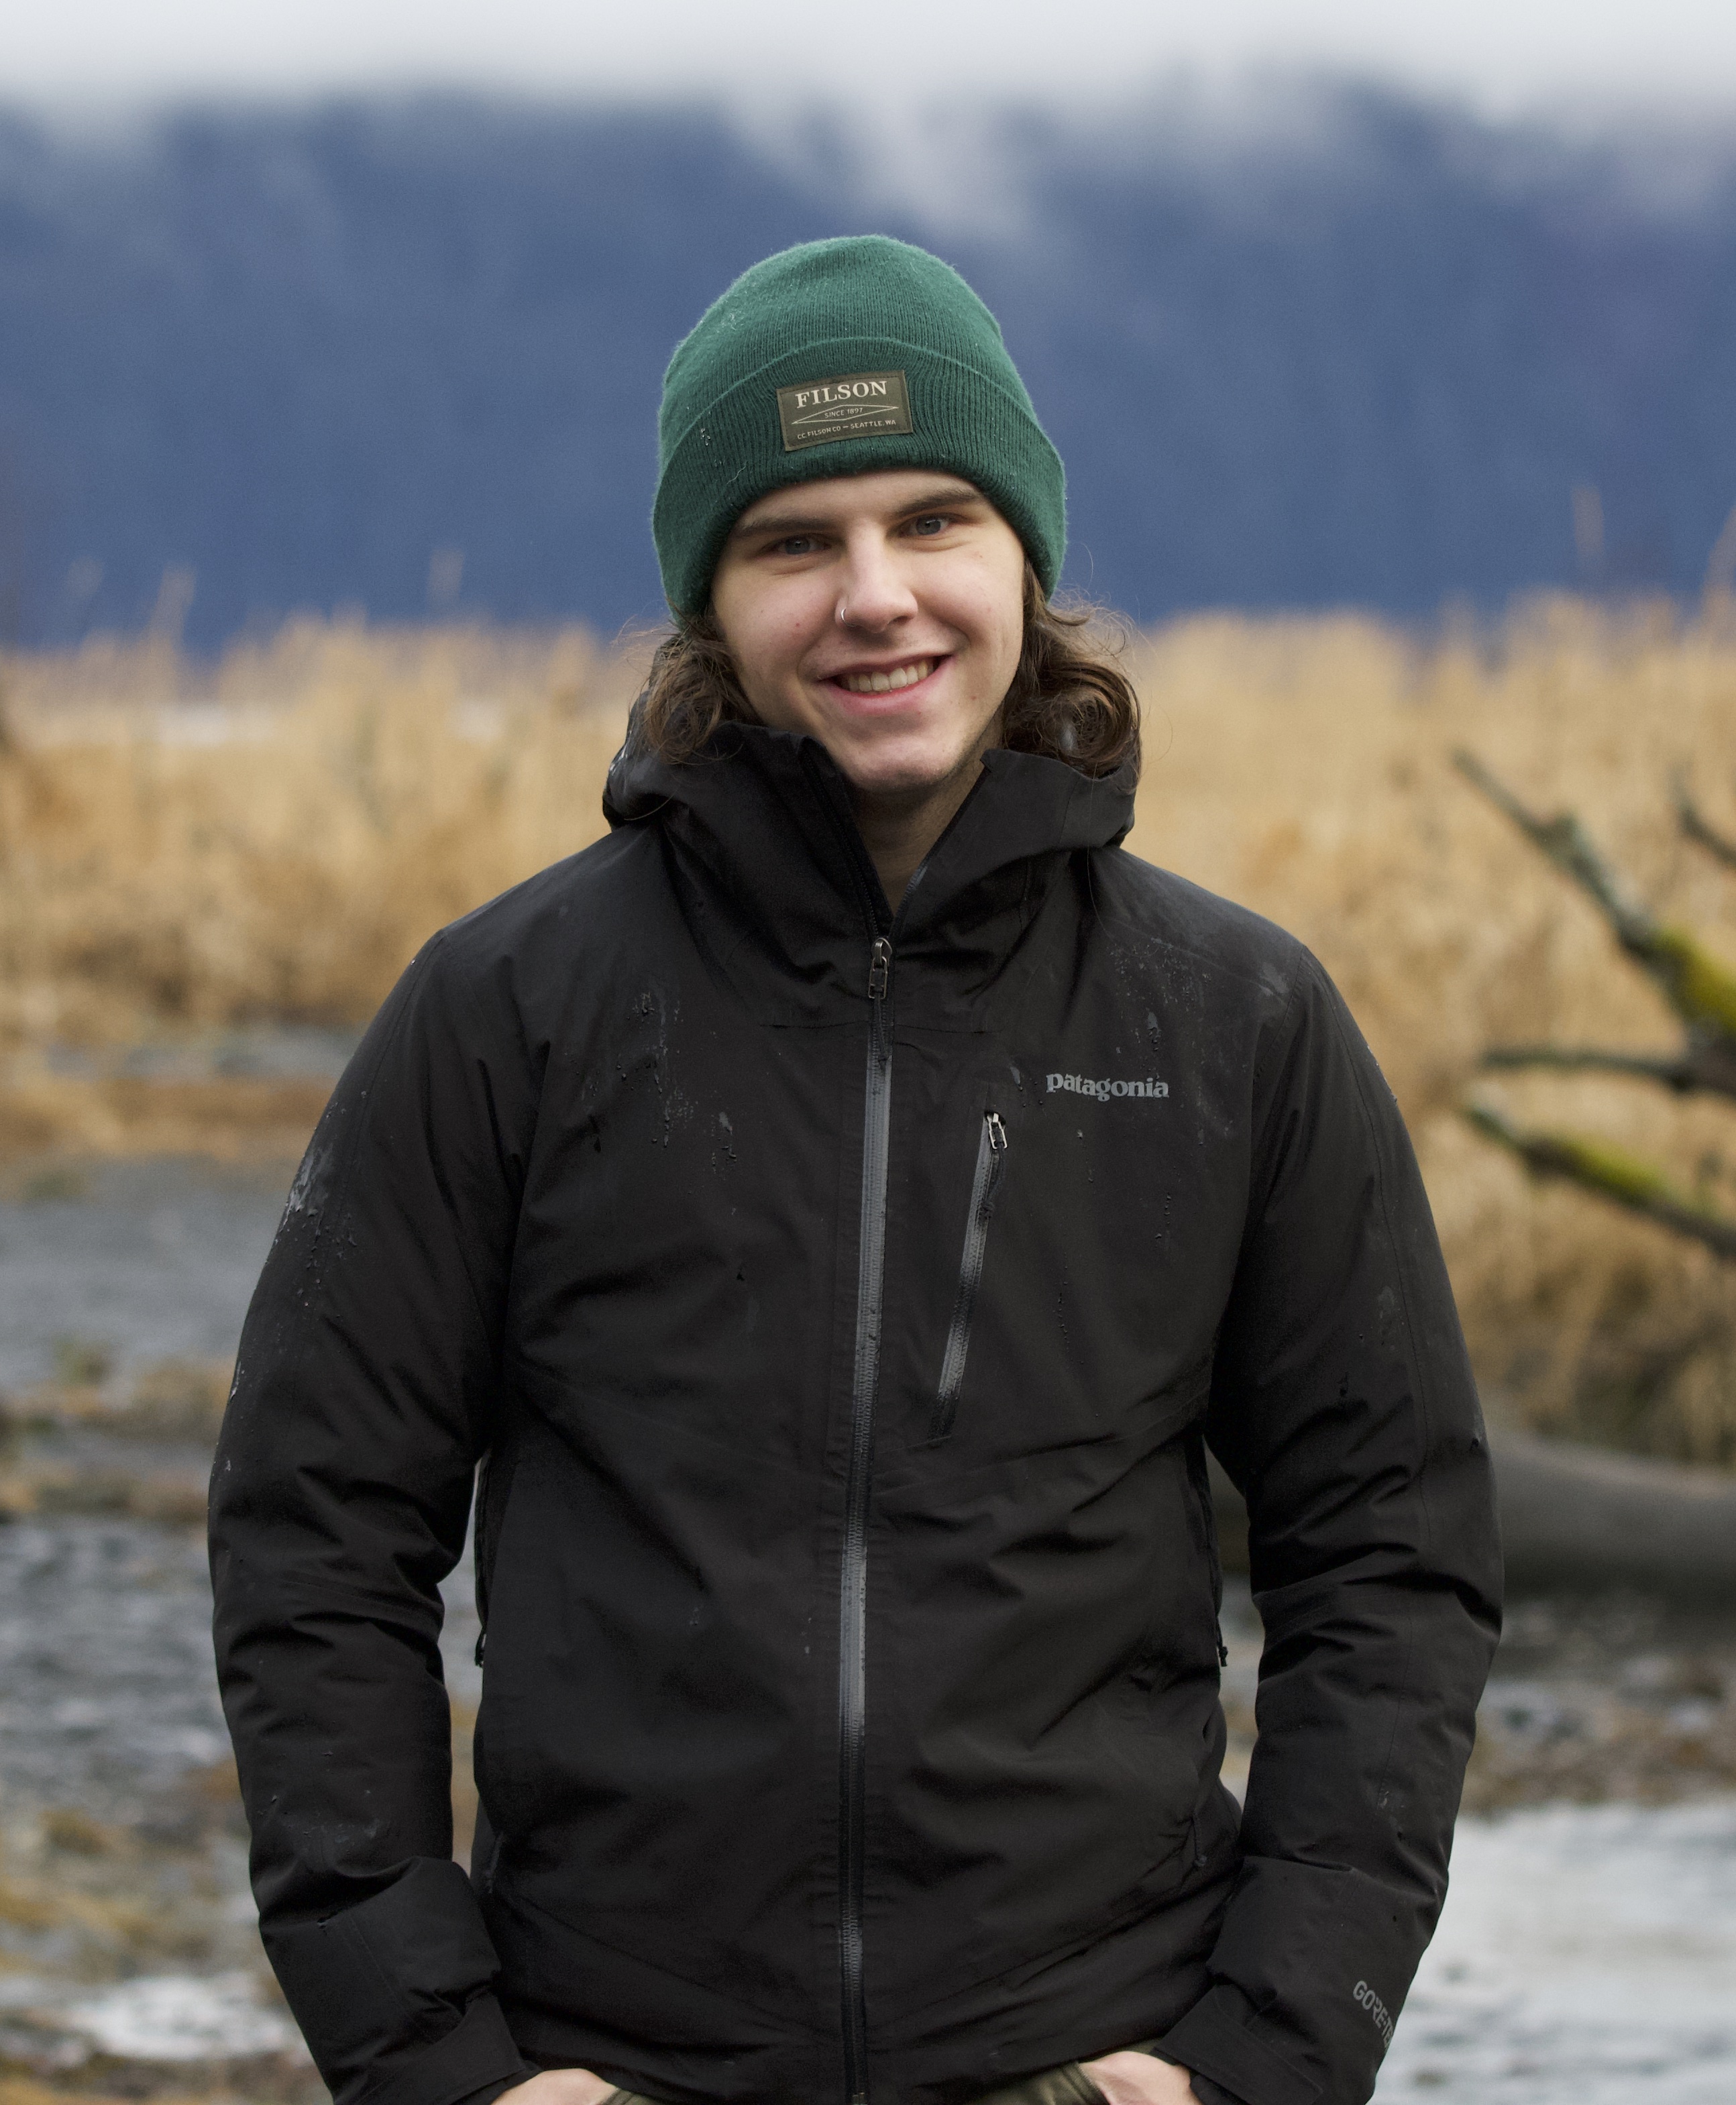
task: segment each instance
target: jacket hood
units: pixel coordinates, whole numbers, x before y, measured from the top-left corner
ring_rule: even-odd
[[[752,725],[725,724],[694,758],[672,766],[645,745],[636,704],[626,740],[609,773],[602,807],[612,827],[658,825],[680,860],[698,864],[706,881],[689,895],[713,923],[707,945],[734,977],[756,954],[767,968],[753,1006],[764,1016],[784,1008],[795,989],[802,1021],[837,1013],[823,990],[866,999],[863,959],[877,935],[893,936],[916,1008],[944,1007],[953,1027],[975,1027],[975,1012],[1073,854],[1118,846],[1132,824],[1136,774],[1130,766],[1096,780],[1055,759],[996,749],[985,754],[981,776],[916,875],[895,915],[857,827],[847,780],[823,746],[811,736]]]

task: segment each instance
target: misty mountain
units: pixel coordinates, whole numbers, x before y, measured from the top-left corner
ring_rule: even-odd
[[[790,241],[876,229],[922,241],[954,261],[994,308],[1070,475],[1072,582],[1145,619],[1202,603],[1269,607],[1354,603],[1408,615],[1551,583],[1694,592],[1736,498],[1736,141],[1578,137],[1488,123],[1393,94],[1319,83],[1271,89],[1233,111],[1202,112],[1179,89],[1091,124],[1022,111],[917,114],[881,139],[814,114],[776,125],[699,108],[538,108],[450,98],[188,109],[100,132],[0,116],[0,623],[33,642],[178,618],[201,646],[307,606],[396,619],[456,610],[518,620],[582,615],[606,628],[662,610],[648,531],[658,384],[673,343],[737,270]]]

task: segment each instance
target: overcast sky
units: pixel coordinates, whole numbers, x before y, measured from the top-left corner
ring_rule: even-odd
[[[1264,62],[1351,69],[1468,96],[1494,111],[1578,101],[1736,105],[1736,0],[7,0],[0,1],[0,96],[105,101],[225,89],[289,93],[335,86],[468,84],[563,95],[717,89],[755,99],[864,87],[876,101],[1022,90],[1066,101],[1117,96],[1184,65],[1216,74]]]

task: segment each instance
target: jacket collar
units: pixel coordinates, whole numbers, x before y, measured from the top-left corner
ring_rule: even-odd
[[[1006,973],[1023,935],[1074,853],[1118,845],[1131,824],[1134,782],[1128,768],[1095,781],[1058,761],[994,749],[985,756],[983,775],[913,882],[899,915],[892,915],[855,822],[847,784],[828,752],[812,737],[756,726],[726,725],[698,757],[672,767],[645,747],[636,709],[605,789],[604,812],[612,826],[655,825],[667,845],[685,914],[713,962],[765,1020],[832,1022],[867,999],[868,959],[876,936],[890,935],[895,947],[899,1020],[980,1028],[984,1004]]]

